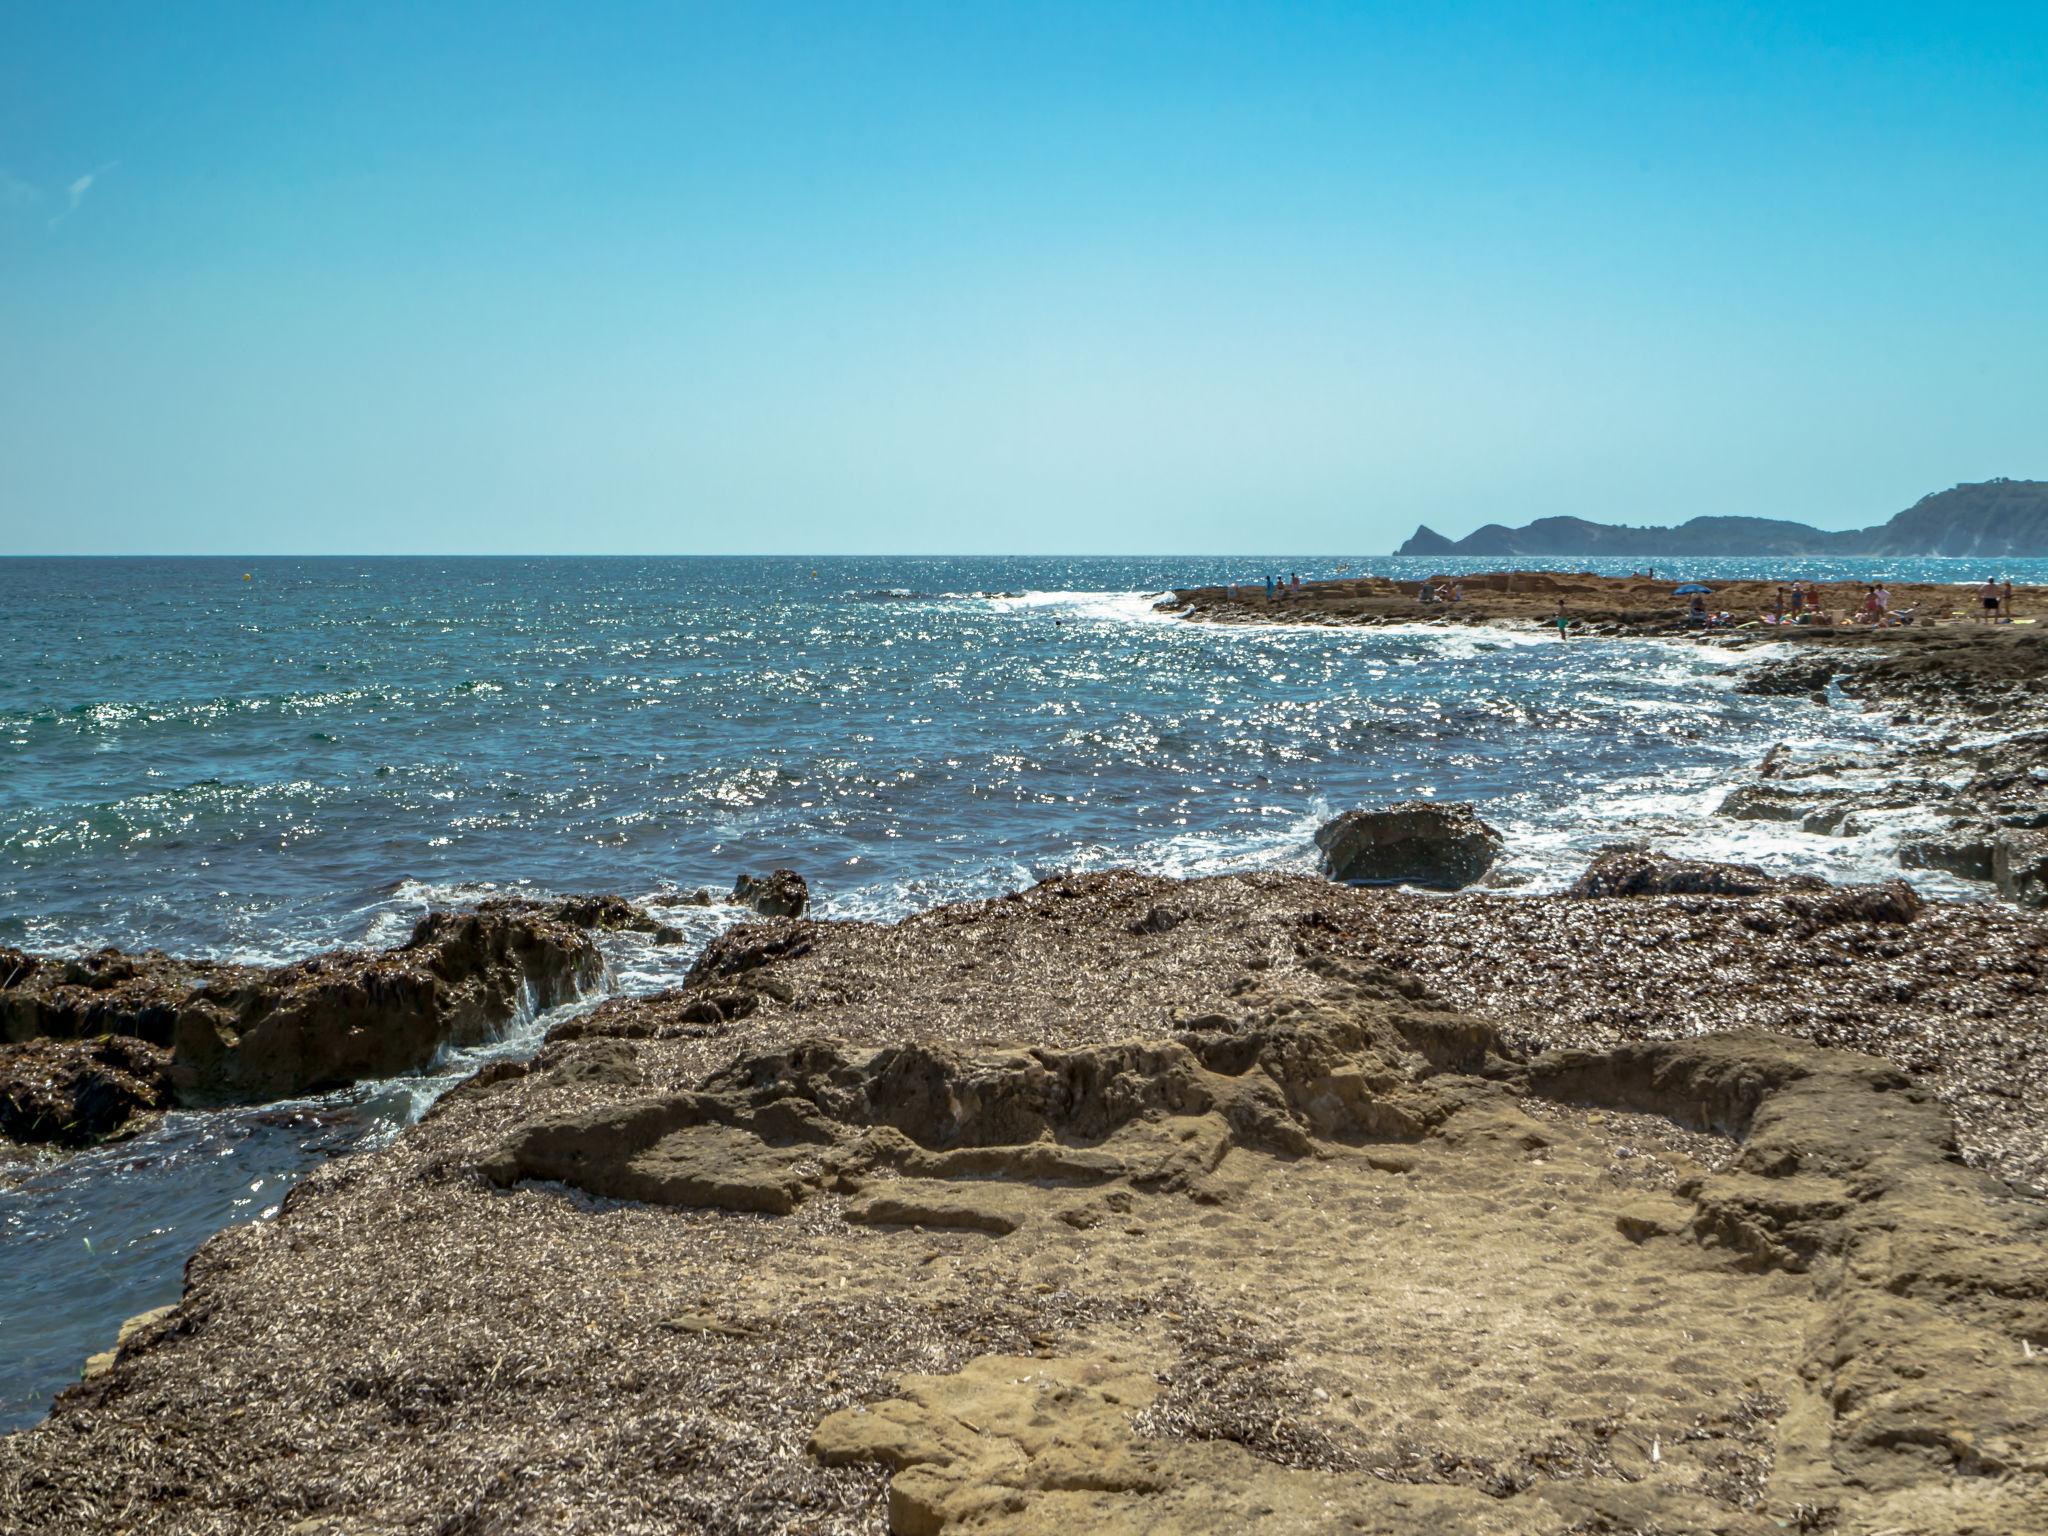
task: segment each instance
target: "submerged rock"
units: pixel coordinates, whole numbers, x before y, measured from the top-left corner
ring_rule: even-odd
[[[1717,807],[1717,814],[1736,819],[1802,822],[1821,814],[1834,803],[1846,810],[1853,797],[1849,792],[1811,787],[1794,788],[1775,783],[1759,783],[1739,787],[1729,792]]]
[[[808,888],[803,876],[788,868],[776,868],[768,876],[740,875],[732,892],[732,902],[750,908],[761,915],[772,917],[799,917],[808,907]]]
[[[1349,883],[1403,883],[1438,889],[1460,889],[1482,878],[1504,847],[1500,834],[1478,817],[1470,803],[1413,801],[1381,809],[1354,809],[1330,821],[1315,834],[1318,847],[1323,850],[1322,871],[1331,879]]]

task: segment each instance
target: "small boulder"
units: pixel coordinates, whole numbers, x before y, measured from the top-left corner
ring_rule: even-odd
[[[772,917],[799,917],[808,906],[808,885],[801,875],[791,869],[777,868],[767,876],[741,875],[735,883],[731,899],[737,904],[749,907],[761,915]]]
[[[1322,868],[1328,878],[1348,883],[1404,883],[1438,889],[1460,889],[1480,879],[1498,858],[1504,842],[1499,833],[1478,817],[1471,804],[1412,801],[1381,809],[1353,809],[1322,826],[1314,840],[1323,853]]]

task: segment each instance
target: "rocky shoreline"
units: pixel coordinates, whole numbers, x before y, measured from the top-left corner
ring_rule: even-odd
[[[1817,708],[1855,707],[1884,717],[1902,732],[1897,744],[1848,757],[1801,760],[1780,749],[1759,762],[1755,782],[1733,786],[1720,811],[1731,818],[1791,822],[1812,833],[1854,835],[1884,816],[1911,811],[1930,824],[1899,843],[1904,870],[1932,869],[1993,888],[2002,897],[2031,907],[2048,903],[2048,635],[2029,626],[1950,623],[1877,630],[1859,626],[1763,628],[1690,637],[1699,643],[1743,651],[1768,646],[1769,654],[1746,667],[1737,689],[1752,694],[1804,699]],[[1300,596],[1268,604],[1259,590],[1200,589],[1177,593],[1169,606],[1193,622],[1332,625],[1441,624],[1528,627],[1547,624],[1562,596],[1577,632],[1606,637],[1669,638],[1685,635],[1682,609],[1664,585],[1642,579],[1515,572],[1464,578],[1469,600],[1453,609],[1419,609],[1411,589],[1380,578],[1308,584]],[[1962,600],[1955,587],[1901,587],[1894,591],[1899,603],[1946,609]],[[1715,600],[1768,605],[1775,588],[1768,583],[1724,583]],[[2039,611],[2048,592],[2024,588],[2015,603]]]
[[[2015,909],[1786,888],[1759,895],[1655,894],[1700,872],[1615,859],[1582,895],[1425,897],[1295,876],[1075,877],[882,925],[778,918],[725,933],[671,994],[605,1003],[558,1029],[536,1059],[479,1074],[385,1152],[343,1159],[307,1178],[274,1221],[223,1232],[193,1259],[183,1302],[144,1323],[36,1429],[0,1442],[0,1524],[27,1532],[112,1528],[146,1507],[149,1529],[384,1533],[462,1529],[1047,1531],[1083,1520],[1110,1528],[1443,1531],[2022,1530],[2048,1518],[2048,1211],[1989,1170],[2036,1176],[2043,1144],[2039,920]]]
[[[681,943],[683,932],[621,897],[486,900],[471,912],[428,912],[403,945],[380,952],[339,949],[275,968],[107,949],[74,957],[36,955],[0,946],[0,1152],[27,1147],[72,1149],[137,1134],[159,1110],[270,1102],[423,1070],[446,1051],[497,1039],[516,1021],[577,1000],[599,988],[606,966],[592,934],[634,931],[661,945]],[[766,876],[741,876],[729,900],[762,916],[796,916],[806,908],[809,892],[800,874],[781,868]],[[684,905],[714,905],[716,893],[701,890],[681,899]]]
[[[801,918],[800,881],[742,886],[764,919],[724,931],[669,993],[607,1000],[556,1027],[536,1057],[476,1073],[391,1146],[315,1170],[271,1221],[228,1229],[192,1258],[179,1304],[134,1320],[41,1426],[0,1440],[0,1528],[374,1535],[525,1530],[1050,1533],[1080,1526],[1126,1531],[1973,1532],[2048,1528],[2048,933],[2024,883],[2011,901],[1928,901],[1902,882],[1846,888],[1624,846],[1552,896],[1422,892],[1275,873],[1185,881],[1110,871],[880,924]],[[246,974],[146,956],[10,962],[0,1060],[192,1094],[247,1094],[365,1061],[366,998],[402,1002],[386,1059],[416,1059],[433,1030],[484,1028],[520,986],[585,977],[591,928],[663,925],[613,897],[432,915],[402,949]],[[1823,765],[1773,753],[1728,814],[1885,815],[1902,793],[1996,851],[2040,826],[2039,646],[2006,636],[1773,655],[1744,685],[1948,721],[1880,762]],[[1483,875],[1499,839],[1457,809],[1418,804],[1325,829],[1333,873],[1464,886]]]
[[[1687,636],[1744,643],[1818,637],[1824,642],[1847,643],[1906,631],[1879,631],[1847,621],[1860,608],[1866,589],[1860,582],[1803,583],[1834,622],[1823,626],[1761,624],[1760,615],[1773,612],[1787,582],[1714,579],[1708,597],[1710,610],[1729,614],[1732,628],[1689,629],[1689,598],[1675,594],[1673,582],[1642,575],[1611,577],[1587,573],[1514,570],[1421,576],[1411,580],[1372,576],[1310,581],[1267,597],[1263,582],[1179,589],[1156,607],[1191,622],[1234,624],[1300,624],[1344,627],[1398,625],[1552,627],[1561,603],[1572,634],[1588,636]],[[1978,628],[1979,607],[1974,590],[1948,583],[1891,583],[1892,613],[1913,615],[1915,636],[1935,631]],[[2048,613],[2048,587],[2014,587],[2013,613],[2031,620]],[[1460,591],[1461,600],[1423,602],[1422,588]]]

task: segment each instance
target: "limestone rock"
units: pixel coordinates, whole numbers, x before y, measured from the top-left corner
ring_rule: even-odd
[[[1353,809],[1327,823],[1315,834],[1318,847],[1323,851],[1322,870],[1330,878],[1349,883],[1404,883],[1440,889],[1458,889],[1476,882],[1492,865],[1504,845],[1499,833],[1480,819],[1470,804],[1411,801],[1381,809]]]

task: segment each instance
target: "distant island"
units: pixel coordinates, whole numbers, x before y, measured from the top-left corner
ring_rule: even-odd
[[[1997,478],[1933,493],[1880,525],[1860,530],[1826,531],[1793,521],[1741,516],[1701,516],[1674,527],[1605,525],[1574,517],[1543,518],[1518,529],[1490,523],[1455,541],[1423,526],[1396,551],[1396,555],[1513,557],[1524,556],[1945,556],[1990,558],[2048,556],[2048,481]]]

